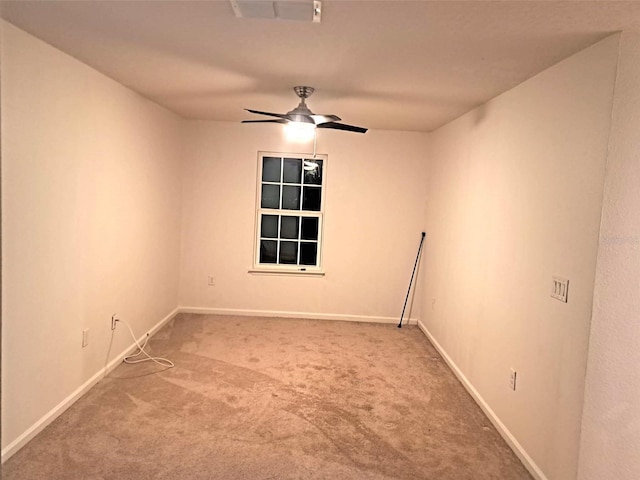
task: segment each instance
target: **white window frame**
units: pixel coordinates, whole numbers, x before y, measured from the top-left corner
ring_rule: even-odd
[[[316,154],[315,157],[311,154],[273,152],[259,151],[257,163],[255,219],[253,265],[249,273],[312,275],[324,275],[323,264],[323,239],[326,198],[326,185],[328,156],[324,154]],[[292,158],[313,161],[322,159],[322,171],[320,211],[302,210],[302,197],[299,210],[283,209],[270,209],[261,207],[263,157]],[[260,263],[261,227],[261,218],[262,214],[283,216],[314,217],[318,218],[317,265],[284,264],[272,263]],[[283,170],[281,167],[281,176],[279,184],[275,182],[272,184],[301,186],[301,197],[303,184],[283,183]],[[299,244],[305,241],[301,238],[302,232],[301,219],[299,223],[297,243]],[[300,254],[300,248],[298,248],[298,262]],[[282,195],[281,193],[280,208],[282,204]]]

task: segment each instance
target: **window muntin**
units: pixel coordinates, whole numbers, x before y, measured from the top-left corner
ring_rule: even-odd
[[[326,155],[318,155],[314,158],[309,156],[297,154],[276,154],[259,152],[259,161],[257,202],[255,266],[259,268],[305,271],[321,270],[321,239],[323,214],[326,161]]]

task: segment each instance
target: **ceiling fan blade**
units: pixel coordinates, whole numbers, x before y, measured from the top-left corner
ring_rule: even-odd
[[[318,125],[323,123],[332,122],[337,122],[341,121],[341,118],[335,115],[319,115],[313,114],[311,116],[317,126]]]
[[[345,124],[334,122],[329,122],[325,123],[317,124],[317,128],[326,128],[342,130],[360,133],[366,133],[368,129],[366,128]]]
[[[280,114],[276,113],[259,111],[250,109],[244,109],[249,112],[257,114],[270,116],[279,118],[287,121],[305,123],[315,123],[311,116],[309,115],[290,112],[286,114]]]
[[[249,109],[244,109],[247,111],[251,113],[275,117],[287,120],[288,119],[289,119],[287,114],[282,114],[266,112]]]
[[[242,120],[241,123],[275,123],[284,124],[288,123],[288,121],[284,119],[273,119],[269,120]]]

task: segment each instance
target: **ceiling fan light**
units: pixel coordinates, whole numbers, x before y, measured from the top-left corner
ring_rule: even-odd
[[[298,142],[307,142],[313,140],[315,136],[316,130],[315,124],[311,123],[297,122],[288,122],[284,127],[286,137],[289,141]]]
[[[307,160],[305,159],[303,162],[303,169],[306,171],[313,171],[319,168],[319,164],[313,161]]]

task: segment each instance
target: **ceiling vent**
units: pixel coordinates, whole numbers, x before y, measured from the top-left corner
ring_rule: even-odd
[[[230,2],[235,14],[239,18],[252,18],[278,20],[285,20],[320,23],[321,17],[321,0],[230,0]]]

